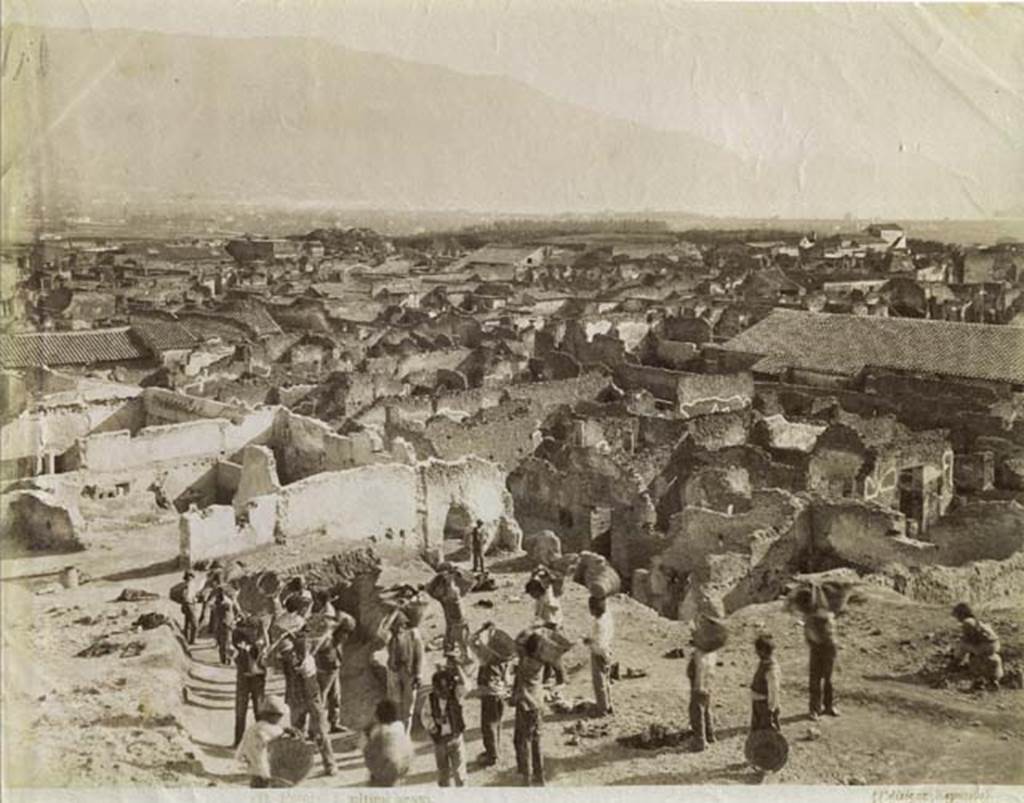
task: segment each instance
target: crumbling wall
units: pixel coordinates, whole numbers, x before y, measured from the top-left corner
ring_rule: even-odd
[[[485,550],[498,534],[498,524],[502,518],[513,520],[513,500],[505,486],[505,473],[498,465],[476,457],[470,457],[456,462],[429,460],[418,466],[425,517],[425,542],[429,545],[440,544],[444,537],[445,522],[452,505],[458,505],[467,512],[472,520],[483,520],[485,527]]]
[[[675,370],[683,370],[697,358],[700,352],[699,347],[691,342],[682,342],[675,340],[669,340],[661,338],[654,338],[653,351],[654,359],[658,365]]]
[[[341,435],[335,433],[322,421],[298,415],[286,410],[281,410],[276,421],[273,438],[273,450],[281,483],[287,484],[324,471],[333,471],[368,464],[374,461],[374,450],[372,438],[365,432]]]
[[[77,447],[78,468],[98,472],[125,471],[159,462],[172,462],[218,457],[224,452],[225,432],[230,423],[218,418],[144,428],[134,438],[127,430],[96,434],[80,440]]]
[[[682,372],[678,379],[676,395],[679,413],[687,417],[713,413],[740,410],[751,407],[754,393],[753,376],[747,372],[727,374],[707,374]]]
[[[277,516],[277,499],[273,496],[257,496],[250,499],[236,509],[229,505],[213,505],[204,509],[185,512],[179,517],[179,555],[186,564],[238,554],[273,543]]]
[[[754,491],[749,509],[732,515],[702,508],[686,508],[672,518],[669,532],[670,544],[661,556],[661,562],[668,570],[688,578],[687,592],[680,606],[680,618],[689,619],[696,615],[704,601],[713,600],[730,612],[753,602],[771,599],[778,595],[810,543],[810,531],[807,512],[808,501],[778,489]]]
[[[880,570],[884,565],[894,562],[917,565],[933,562],[938,558],[938,548],[933,544],[906,538],[904,517],[896,511],[873,503],[850,499],[833,500],[817,499],[812,510],[813,532],[811,547],[814,553],[834,558],[839,564],[867,570]]]
[[[989,451],[957,454],[954,459],[954,483],[957,492],[970,494],[981,493],[991,490],[994,486],[995,480],[995,466],[993,453]]]
[[[243,462],[232,504],[236,511],[244,510],[249,501],[255,497],[278,494],[281,486],[278,478],[274,454],[268,447],[257,445],[245,447],[242,453]]]
[[[32,550],[48,550],[77,551],[85,548],[80,536],[86,527],[74,497],[60,496],[41,490],[19,490],[6,494],[3,503],[2,532],[4,540]]]
[[[504,402],[496,407],[485,409],[461,422],[445,416],[438,416],[428,421],[421,436],[430,444],[430,453],[444,460],[457,460],[464,457],[478,455],[496,463],[509,470],[525,457],[532,453],[535,446],[534,436],[541,423],[541,414],[535,406],[523,401]]]
[[[418,480],[416,467],[397,464],[374,464],[344,470],[319,473],[284,486],[278,495],[278,528],[281,535],[287,537],[313,531],[322,531],[330,537],[354,540],[364,539],[372,535],[382,535],[389,526],[395,531],[420,532],[418,508]]]

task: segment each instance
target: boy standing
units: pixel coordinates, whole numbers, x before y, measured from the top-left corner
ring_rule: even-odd
[[[442,787],[454,786],[463,787],[466,780],[466,768],[464,738],[465,726],[462,704],[462,698],[465,692],[465,679],[457,662],[458,653],[449,650],[445,655],[446,664],[437,667],[432,679],[432,686],[429,697],[431,720],[430,734],[434,744],[436,760],[439,774],[438,785]]]
[[[363,753],[370,777],[369,782],[370,787],[390,787],[398,785],[399,781],[408,771],[412,753],[412,745],[405,727],[400,719],[397,705],[390,699],[384,699],[377,704],[375,715],[376,721],[366,729]]]
[[[774,642],[770,635],[764,634],[757,637],[754,646],[759,662],[750,686],[752,705],[751,730],[780,730],[780,689],[781,675],[778,663],[774,657]]]
[[[287,707],[278,696],[269,696],[264,700],[255,722],[246,729],[237,749],[236,758],[245,764],[250,776],[250,784],[252,788],[270,788],[272,776],[269,755],[269,743],[285,734],[285,728],[280,724],[287,711]]]

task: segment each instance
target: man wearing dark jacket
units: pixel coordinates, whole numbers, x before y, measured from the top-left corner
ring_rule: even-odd
[[[429,702],[431,724],[430,733],[434,746],[438,772],[438,785],[442,787],[454,786],[463,787],[466,780],[466,768],[464,739],[465,725],[462,702],[466,686],[465,679],[457,662],[458,653],[448,650],[445,654],[445,664],[438,667],[433,676]]]
[[[485,573],[483,521],[478,519],[471,533],[471,542],[472,564],[473,571],[479,573]]]

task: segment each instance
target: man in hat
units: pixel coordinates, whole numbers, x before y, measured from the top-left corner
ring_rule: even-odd
[[[588,604],[592,619],[591,635],[583,640],[590,648],[592,679],[595,696],[594,715],[598,717],[613,715],[610,683],[611,661],[611,645],[614,633],[614,624],[611,613],[607,609],[606,598],[598,596],[590,596]]]
[[[472,566],[474,573],[485,573],[483,520],[477,519],[474,527],[471,533],[471,539]]]
[[[805,638],[809,648],[809,712],[811,720],[817,720],[822,713],[835,717],[839,717],[839,711],[835,706],[833,684],[832,680],[838,649],[836,638],[835,615],[828,607],[818,607],[805,617],[804,628]]]
[[[230,665],[231,659],[231,636],[240,612],[239,606],[226,586],[221,585],[215,589],[212,596],[210,612],[210,627],[218,647],[218,655],[221,664]]]
[[[195,578],[195,573],[190,569],[184,572],[183,578],[185,586],[182,596],[181,608],[183,616],[182,630],[187,644],[194,645],[198,632],[198,624],[197,605],[199,601],[199,592]]]
[[[236,678],[234,746],[238,746],[242,740],[245,729],[248,708],[251,700],[254,717],[258,720],[265,693],[266,675],[263,647],[258,636],[253,640],[250,633],[237,628],[233,635],[236,652]]]
[[[430,720],[430,733],[435,749],[435,757],[438,769],[438,785],[442,787],[454,786],[461,787],[466,783],[466,767],[464,737],[465,727],[462,702],[466,686],[466,680],[457,661],[459,654],[452,649],[444,653],[445,663],[438,666],[433,675],[429,698]]]
[[[288,710],[283,700],[276,696],[268,696],[262,703],[255,722],[246,729],[237,746],[236,758],[245,765],[250,776],[250,785],[254,788],[267,788],[271,786],[272,773],[270,766],[269,749],[270,743],[285,734],[285,728],[280,724]]]
[[[397,704],[400,718],[407,730],[411,729],[411,722],[415,707],[416,697],[421,682],[424,650],[422,639],[418,627],[410,624],[404,615],[398,614],[392,623],[388,652],[389,681],[391,685],[389,696]]]
[[[536,570],[527,585],[527,592],[534,600],[534,624],[553,630],[558,630],[563,624],[563,611],[559,597],[555,594],[554,579],[546,569]],[[546,685],[550,680],[553,684],[552,698],[556,700],[561,697],[561,691],[567,681],[560,656],[557,660],[544,664],[543,676],[542,680]]]
[[[997,689],[1004,673],[998,636],[991,626],[979,620],[968,603],[960,602],[952,609],[953,616],[961,623],[961,638],[953,654],[951,665],[953,669],[958,669],[967,657],[970,671],[974,678],[974,688],[982,688]]]

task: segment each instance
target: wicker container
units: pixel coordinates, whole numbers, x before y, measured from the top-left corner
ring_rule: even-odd
[[[312,769],[316,752],[314,745],[299,737],[291,737],[283,736],[271,741],[268,747],[270,768],[273,778],[282,780],[293,786],[298,784],[307,777]]]
[[[279,576],[275,571],[267,570],[258,575],[256,581],[256,588],[263,594],[267,596],[274,596],[281,590],[282,584]]]
[[[485,629],[481,632],[479,638],[472,641],[472,649],[481,663],[493,663],[511,660],[517,655],[517,643],[507,632],[495,627]]]
[[[701,616],[693,635],[693,641],[696,647],[706,653],[715,651],[724,647],[728,640],[728,630],[726,624],[719,619],[705,616]]]
[[[788,757],[788,744],[784,736],[778,731],[770,729],[751,731],[745,743],[745,756],[752,765],[760,769],[773,772],[779,770],[786,764]]]
[[[172,601],[178,604],[185,604],[185,595],[187,588],[187,582],[183,581],[172,586],[169,592],[169,596]]]

